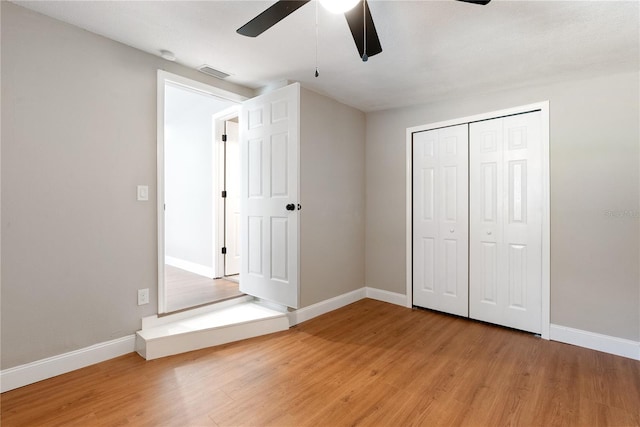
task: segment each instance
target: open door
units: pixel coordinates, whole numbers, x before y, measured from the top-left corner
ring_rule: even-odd
[[[245,293],[296,309],[299,305],[299,140],[300,86],[296,83],[246,101],[242,105],[240,118],[241,194],[241,255],[240,290]]]

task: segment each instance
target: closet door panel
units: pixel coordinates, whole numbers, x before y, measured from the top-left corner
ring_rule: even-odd
[[[470,124],[470,299],[470,317],[480,320],[538,333],[541,329],[541,237],[542,187],[540,113],[535,112]]]
[[[435,212],[436,200],[437,157],[436,152],[438,136],[436,132],[424,132],[414,136],[413,151],[413,219],[414,226],[413,237],[413,281],[414,303],[419,304],[415,302],[416,296],[420,302],[435,300],[436,290],[436,259],[437,233]]]
[[[453,127],[415,133],[413,139],[413,299],[414,305],[468,317],[468,129],[467,124]]]
[[[542,149],[540,112],[534,112],[504,118],[504,127],[505,145],[504,150],[505,180],[505,206],[504,242],[506,259],[505,263],[505,317],[508,326],[537,333],[541,333],[542,227]]]
[[[469,124],[470,138],[470,189],[470,288],[469,293],[470,317],[481,320],[497,317],[500,310],[499,305],[501,301],[500,289],[503,281],[500,263],[502,248],[500,243],[502,239],[503,199],[500,190],[503,186],[503,164],[502,157],[503,135],[503,118]]]

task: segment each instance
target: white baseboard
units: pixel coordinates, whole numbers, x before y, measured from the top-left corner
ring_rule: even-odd
[[[168,265],[200,275],[212,279],[216,277],[215,273],[214,268],[195,263],[177,258],[169,256],[165,256],[165,263]]]
[[[604,352],[633,359],[640,360],[640,342],[600,334],[558,325],[550,324],[550,339],[556,341]]]
[[[288,313],[291,326],[301,323],[345,306],[365,298],[369,298],[406,307],[407,302],[406,295],[368,287],[361,288],[300,309]]]
[[[361,288],[329,299],[309,306],[298,309],[292,312],[288,313],[290,325],[293,326],[321,315],[340,308],[352,303],[360,300],[366,297],[366,287]]]
[[[0,371],[0,392],[4,392],[98,363],[130,353],[135,352],[135,335],[128,336],[48,358]],[[561,342],[608,353],[640,361],[640,342],[619,338],[552,324],[550,328],[550,339]],[[291,326],[298,324],[365,298],[370,298],[406,307],[406,295],[373,288],[364,287],[353,291],[289,313],[289,322]]]
[[[4,392],[69,372],[130,353],[135,352],[135,334],[66,353],[4,370],[0,371],[0,392]]]
[[[366,287],[366,297],[377,300],[405,307],[407,306],[407,297],[406,295],[370,287]]]

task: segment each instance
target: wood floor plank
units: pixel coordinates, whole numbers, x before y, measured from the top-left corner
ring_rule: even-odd
[[[424,310],[414,310],[366,299],[279,333],[146,362],[134,353],[2,394],[1,398],[1,426],[288,426],[351,425],[384,426],[464,425],[581,426],[640,426],[640,362],[569,345],[543,340],[530,334]]]
[[[169,265],[165,265],[165,288],[167,303],[167,312],[179,311],[184,309],[240,296],[244,294],[239,289],[239,283],[222,278],[218,279],[212,279]]]

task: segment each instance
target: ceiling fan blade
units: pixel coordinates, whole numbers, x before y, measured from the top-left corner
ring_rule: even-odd
[[[250,37],[256,37],[310,1],[311,0],[280,0],[261,13],[241,27],[237,29],[237,33]]]
[[[362,0],[352,9],[344,14],[346,18],[360,56],[362,58],[364,53],[366,53],[366,57],[370,57],[382,52],[380,41],[366,0]],[[365,17],[366,14],[366,52],[364,51]],[[363,11],[363,1],[365,10]]]
[[[492,0],[457,0],[460,1],[470,3],[472,3],[482,5],[486,5]]]

